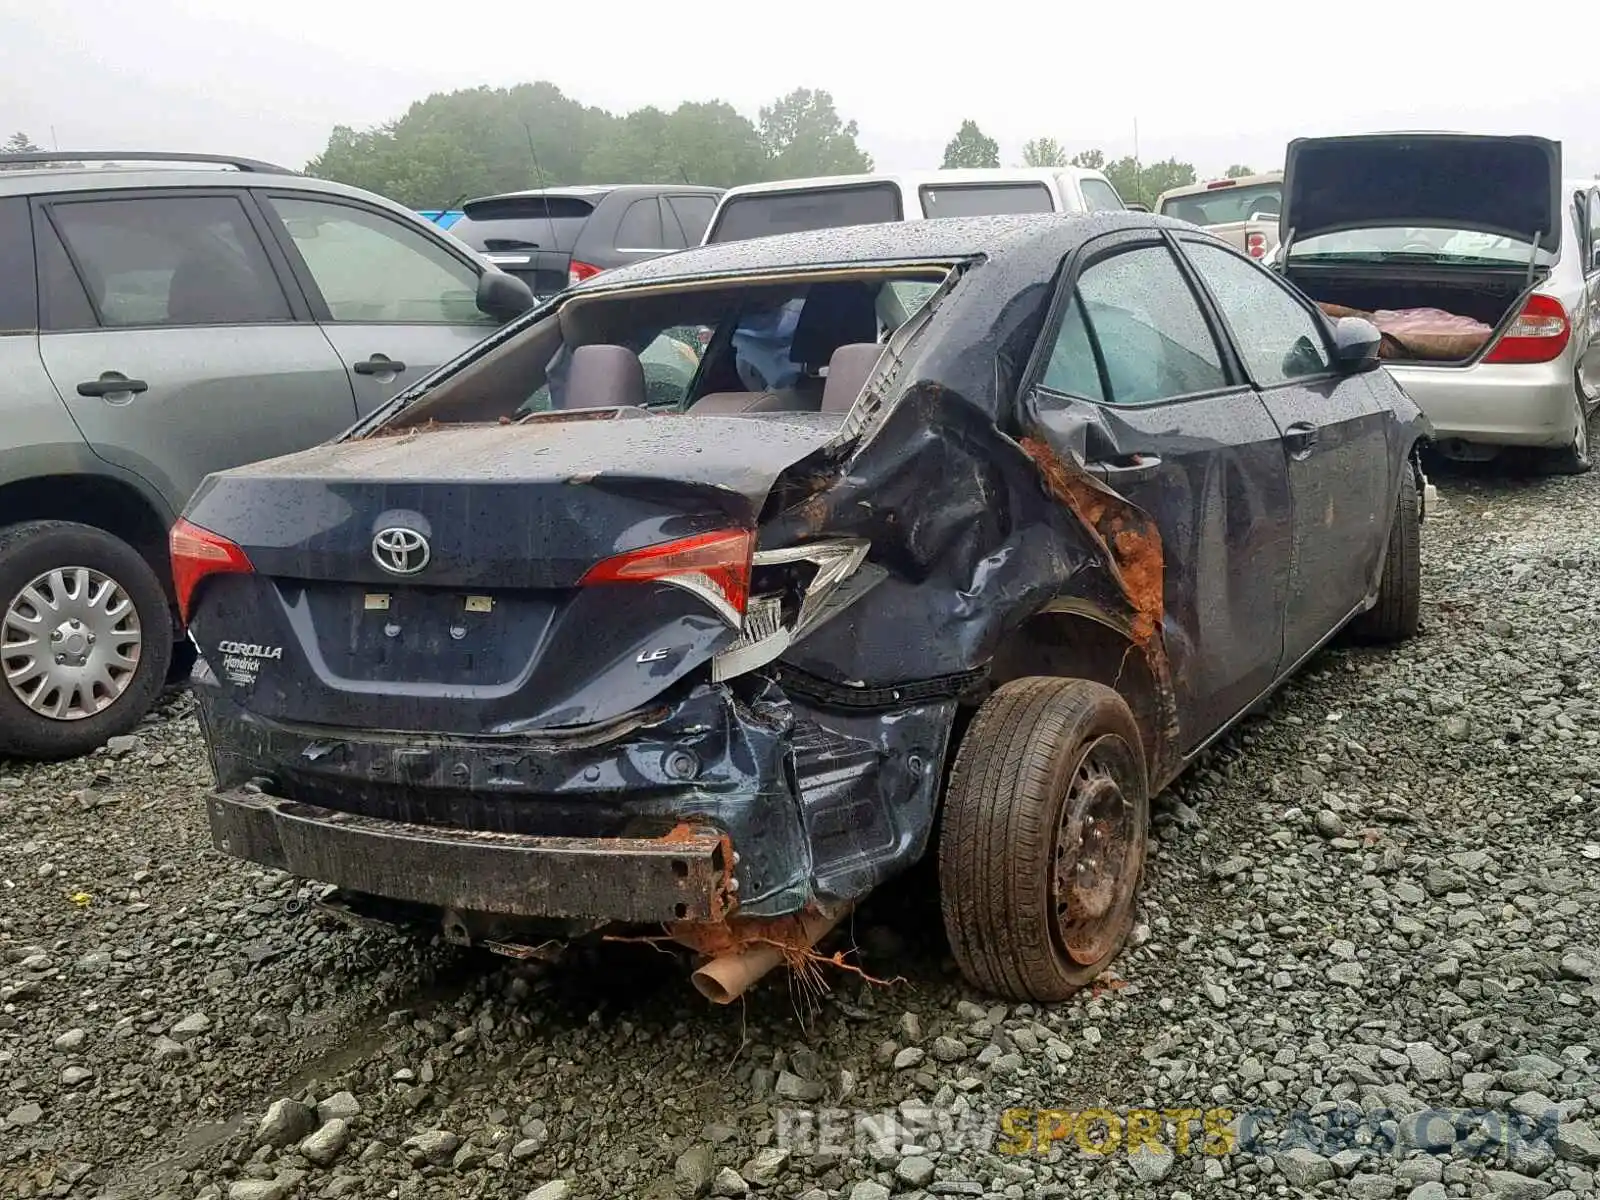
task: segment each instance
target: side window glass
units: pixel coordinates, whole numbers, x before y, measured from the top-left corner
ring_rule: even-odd
[[[396,221],[362,208],[316,199],[276,196],[268,202],[285,227],[335,323],[494,324],[494,319],[477,309],[478,272],[427,236]]]
[[[148,198],[60,202],[50,205],[50,215],[72,257],[102,325],[110,327],[248,324],[290,321],[288,302],[239,199],[227,196],[170,196]],[[70,305],[70,288],[64,275],[57,276],[62,302]]]
[[[1083,193],[1090,210],[1122,210],[1124,206],[1114,189],[1107,182],[1091,177],[1086,177],[1081,182]]]
[[[656,250],[665,249],[660,210],[656,198],[648,197],[633,202],[624,213],[618,227],[615,239],[615,247],[619,249],[637,250],[646,249]]]
[[[700,245],[715,209],[715,199],[709,196],[687,195],[667,197],[667,202],[677,218],[689,246]]]
[[[1102,402],[1106,399],[1083,311],[1082,300],[1075,289],[1072,298],[1064,314],[1041,382],[1046,388]]]
[[[1105,367],[1106,403],[1122,405],[1141,404],[1225,387],[1228,381],[1215,340],[1199,305],[1168,250],[1161,246],[1147,246],[1124,251],[1090,265],[1080,277],[1074,299],[1065,318],[1081,320]],[[1061,356],[1071,362],[1072,377],[1082,382],[1095,370],[1092,359],[1085,363],[1086,342],[1073,343],[1074,333],[1064,326],[1067,345]]]
[[[79,330],[97,328],[98,322],[86,292],[49,219],[41,214],[35,222],[35,238],[39,260],[41,312],[41,327],[53,331]]]
[[[1185,240],[1184,249],[1211,292],[1258,387],[1268,387],[1295,379],[1327,373],[1332,366],[1323,331],[1313,316],[1271,274],[1227,249],[1212,244]]]

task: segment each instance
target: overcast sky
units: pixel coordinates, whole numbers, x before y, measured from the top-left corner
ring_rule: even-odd
[[[1050,134],[1072,149],[1099,145],[1113,158],[1132,151],[1135,120],[1144,161],[1176,155],[1209,176],[1237,161],[1276,167],[1290,136],[1381,129],[1444,129],[1545,135],[1563,140],[1568,175],[1600,172],[1600,2],[1551,0],[1521,8],[1477,0],[1393,0],[1386,4],[1192,3],[1152,0],[1092,4],[1005,0],[913,4],[831,0],[709,6],[674,0],[479,0],[474,4],[396,0],[261,0],[236,13],[192,0],[0,0],[0,138],[22,129],[47,148],[227,151],[299,166],[321,149],[333,124],[365,127],[397,116],[432,91],[550,79],[574,98],[618,112],[693,99],[723,98],[754,119],[760,105],[797,86],[828,89],[881,169],[934,167],[961,119],[971,117],[1000,142],[1003,163],[1017,163],[1025,139]]]

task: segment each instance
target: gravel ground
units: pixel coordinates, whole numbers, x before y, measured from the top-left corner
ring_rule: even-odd
[[[1600,1156],[1600,714],[1594,684],[1600,597],[1600,472],[1580,479],[1522,482],[1486,476],[1440,480],[1441,506],[1425,527],[1425,635],[1399,652],[1333,650],[1159,800],[1140,926],[1113,979],[1073,1002],[1048,1009],[999,1005],[964,988],[948,958],[925,875],[884,892],[853,924],[862,966],[888,987],[833,971],[825,994],[770,980],[742,1004],[718,1010],[698,999],[669,955],[620,945],[552,967],[526,967],[345,927],[304,909],[305,884],[226,860],[209,849],[201,801],[209,778],[187,701],[176,698],[138,733],[82,761],[49,766],[0,763],[0,1197],[275,1200],[297,1197],[804,1197],[1149,1195],[1551,1198],[1594,1195]],[[1002,1109],[1053,1109],[1042,1154],[1027,1111],[998,1131]]]

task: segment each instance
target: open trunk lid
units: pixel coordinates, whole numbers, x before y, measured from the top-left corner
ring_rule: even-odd
[[[218,683],[250,712],[281,723],[464,734],[524,733],[624,720],[738,640],[757,516],[778,474],[825,443],[839,427],[837,418],[816,414],[722,417],[616,417],[597,412],[513,426],[465,426],[343,442],[207,477],[184,515],[188,525],[231,542],[248,562],[203,578],[196,591],[190,632]]]
[[[1561,143],[1535,136],[1496,136],[1438,133],[1394,133],[1293,139],[1287,149],[1279,238],[1292,255],[1292,245],[1311,237],[1352,229],[1429,227],[1476,231],[1515,238],[1557,254],[1561,236]]]

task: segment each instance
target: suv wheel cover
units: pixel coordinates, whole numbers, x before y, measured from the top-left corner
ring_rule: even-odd
[[[51,720],[78,721],[101,713],[121,698],[134,678],[141,658],[142,635],[139,611],[122,585],[102,572],[80,565],[46,571],[27,584],[10,602],[0,620],[0,667],[13,694],[31,711]]]

